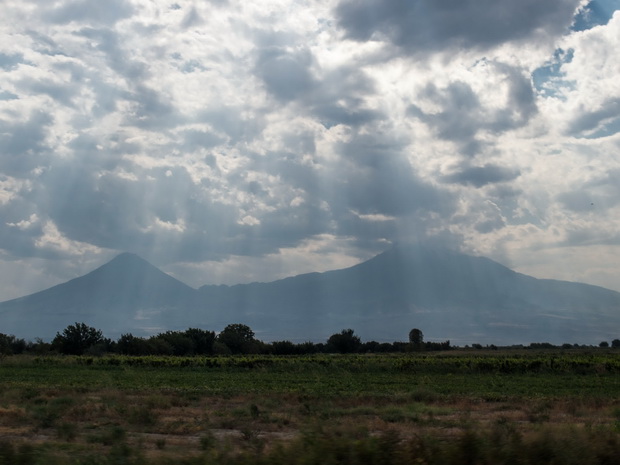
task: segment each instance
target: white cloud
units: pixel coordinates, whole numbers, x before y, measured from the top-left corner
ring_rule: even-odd
[[[8,226],[15,227],[22,230],[25,230],[38,223],[38,219],[37,215],[33,213],[30,216],[27,220],[22,220],[18,222],[14,223],[8,222],[10,223],[7,223]]]
[[[620,83],[616,77],[620,74],[620,60],[617,51],[620,46],[620,12],[616,12],[607,25],[576,33],[567,38],[563,46],[573,51],[572,61],[563,64],[561,68],[565,81],[569,84],[562,94],[564,100],[558,103],[558,113],[565,118],[566,130],[570,135],[591,137],[604,136],[618,132],[620,125]]]
[[[87,243],[68,239],[61,233],[53,222],[48,222],[43,225],[42,232],[44,233],[35,242],[35,246],[42,251],[52,252],[64,255],[75,255],[73,256],[83,255],[87,253],[96,253],[98,248]]]
[[[605,247],[611,257],[618,253],[618,165],[620,92],[618,50],[620,13],[590,29],[570,31],[576,12],[588,2],[576,0],[525,1],[456,2],[450,9],[429,0],[400,1],[272,0],[262,2],[114,0],[102,8],[81,0],[64,0],[40,6],[34,2],[3,2],[0,27],[0,240],[7,260],[24,262],[44,258],[57,277],[67,278],[83,268],[69,266],[71,260],[87,266],[121,251],[133,251],[199,285],[221,277],[222,282],[261,280],[349,265],[380,251],[392,242],[417,238],[449,242],[552,277],[554,265],[539,266],[532,257],[544,256],[561,264],[554,276],[566,276],[562,250],[570,250],[576,275],[609,285],[615,267],[596,263]],[[15,281],[0,296],[18,293]],[[37,275],[42,286],[51,282]]]

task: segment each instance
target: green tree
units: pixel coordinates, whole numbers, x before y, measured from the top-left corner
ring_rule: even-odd
[[[273,353],[277,355],[291,355],[299,353],[298,346],[291,342],[292,341],[285,340],[281,341],[275,341],[271,343]]]
[[[148,353],[154,355],[174,355],[174,348],[167,340],[163,338],[158,335],[155,335],[150,337],[147,341],[148,347]]]
[[[77,323],[70,325],[65,328],[62,333],[57,333],[52,342],[52,348],[64,354],[81,355],[87,350],[95,345],[104,343],[105,340],[101,331],[89,326],[84,323]]]
[[[147,340],[141,337],[135,336],[129,333],[130,334],[122,334],[117,341],[116,347],[118,352],[124,355],[147,355],[151,354],[151,348]]]
[[[409,333],[409,342],[414,350],[422,350],[424,347],[424,336],[421,330],[417,328],[413,328]]]
[[[254,353],[258,351],[258,341],[256,341],[254,333],[249,326],[242,324],[230,324],[223,329],[217,336],[217,341],[227,346],[231,353],[235,354],[246,353]]]
[[[11,344],[15,336],[0,333],[0,355],[8,355],[12,354],[12,351]]]
[[[213,346],[215,339],[215,334],[213,331],[209,331],[197,328],[189,328],[183,334],[192,341],[193,345],[193,350],[195,354],[213,354]]]
[[[23,353],[27,346],[25,340],[16,338],[17,336],[0,333],[0,355],[5,355],[18,354]]]
[[[168,344],[171,351],[171,355],[181,356],[194,354],[194,345],[192,339],[183,332],[177,331],[167,331],[167,332],[159,334],[151,339],[151,342],[155,342],[152,340],[161,340]]]
[[[612,339],[611,346],[613,348],[620,348],[620,339],[614,339],[613,341]]]
[[[344,329],[339,333],[337,333],[330,336],[327,342],[328,350],[343,353],[350,353],[359,352],[362,345],[360,338],[354,334],[354,329]]]

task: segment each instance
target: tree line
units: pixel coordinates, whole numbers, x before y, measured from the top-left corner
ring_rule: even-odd
[[[102,355],[106,353],[128,355],[170,355],[177,356],[200,355],[256,354],[299,355],[318,353],[376,353],[450,350],[450,341],[440,342],[424,342],[421,329],[411,329],[408,342],[378,342],[374,341],[362,342],[352,329],[345,329],[330,336],[325,343],[304,342],[298,343],[284,340],[267,343],[257,339],[253,330],[245,324],[230,324],[217,334],[213,331],[193,327],[183,331],[168,331],[147,337],[136,336],[129,333],[123,334],[116,340],[106,338],[101,331],[84,323],[76,322],[57,334],[51,342],[45,342],[39,339],[34,342],[28,342],[12,335],[0,334],[0,354],[6,355],[27,353],[36,354],[54,353],[72,355]]]
[[[34,354],[101,355],[108,353],[126,355],[170,355],[175,356],[251,354],[300,355],[320,353],[397,353],[427,351],[443,351],[453,349],[449,341],[441,342],[424,341],[424,335],[420,329],[415,328],[410,331],[406,342],[381,342],[371,341],[363,342],[352,329],[345,329],[330,336],[325,343],[304,342],[294,343],[288,340],[284,340],[267,343],[257,339],[252,329],[244,324],[230,324],[217,334],[213,331],[193,327],[183,331],[168,331],[147,337],[135,336],[129,333],[123,334],[116,340],[106,338],[101,331],[84,323],[76,323],[57,333],[51,343],[39,339],[29,342],[11,335],[0,333],[0,355]],[[520,348],[543,349],[563,348],[568,349],[582,346],[571,344],[556,346],[549,343],[533,343],[528,346],[511,346]],[[620,339],[614,339],[611,343],[601,342],[599,348],[620,348]],[[471,349],[499,349],[493,345],[484,347],[480,344],[472,344]]]

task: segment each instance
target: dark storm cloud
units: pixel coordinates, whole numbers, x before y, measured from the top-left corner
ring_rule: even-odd
[[[48,130],[53,121],[50,115],[41,111],[35,111],[30,116],[28,120],[23,122],[10,122],[0,119],[0,145],[1,149],[0,164],[0,172],[17,177],[26,176],[30,171],[39,166],[46,165],[50,154],[45,142]]]
[[[436,113],[425,112],[415,104],[411,105],[408,111],[410,116],[416,117],[435,130],[438,137],[458,144],[461,154],[474,157],[484,151],[484,145],[478,136],[480,132],[497,134],[524,126],[537,112],[535,96],[530,79],[519,69],[502,63],[482,61],[484,65],[492,67],[500,73],[507,85],[506,95],[502,96],[501,107],[492,107],[483,105],[479,96],[468,83],[460,81],[451,82],[446,88],[439,88],[431,83],[419,94],[417,98],[429,100],[442,109]]]
[[[567,31],[571,24],[579,0],[524,0],[517,2],[510,0],[342,0],[334,11],[339,24],[344,29],[348,38],[359,41],[386,40],[412,54],[424,54],[452,49],[487,49],[511,41],[517,41],[535,36],[553,36]]]
[[[517,178],[520,174],[520,170],[507,168],[492,164],[486,164],[482,166],[469,166],[463,167],[458,171],[452,174],[441,177],[444,182],[465,185],[470,185],[476,187],[482,187],[491,184],[511,181]]]

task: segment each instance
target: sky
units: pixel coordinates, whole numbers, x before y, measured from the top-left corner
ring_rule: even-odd
[[[620,0],[263,0],[256,2],[229,0],[0,0],[0,301],[22,296],[80,276],[125,251],[137,254],[191,286],[267,281],[302,273],[349,267],[400,243],[436,244],[487,257],[531,276],[584,282],[620,290]]]

